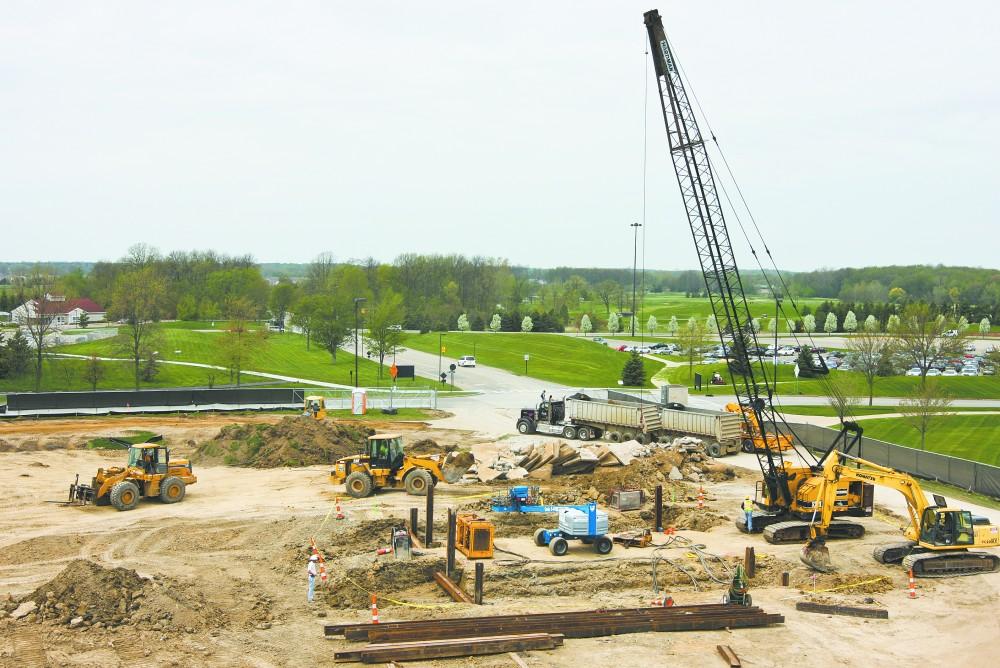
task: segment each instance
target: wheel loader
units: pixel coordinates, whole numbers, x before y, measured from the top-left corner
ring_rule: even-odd
[[[442,480],[449,483],[457,482],[475,461],[469,452],[413,456],[404,454],[401,434],[375,434],[368,438],[364,453],[338,460],[330,474],[330,482],[335,485],[344,484],[348,495],[357,498],[363,498],[382,488],[405,489],[410,495],[425,496],[429,488]]]
[[[69,488],[69,503],[84,504],[111,505],[120,511],[131,510],[136,506],[141,498],[158,498],[164,503],[178,503],[185,497],[187,485],[197,482],[190,462],[185,459],[170,459],[170,449],[160,444],[162,437],[156,436],[141,444],[133,444],[127,441],[112,438],[110,440],[128,448],[128,457],[126,465],[99,469],[89,485],[79,483],[79,474]]]

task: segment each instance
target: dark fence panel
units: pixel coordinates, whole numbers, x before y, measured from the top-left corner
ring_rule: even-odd
[[[968,460],[907,447],[862,436],[859,452],[853,449],[852,454],[877,464],[887,466],[922,478],[935,480],[1000,499],[1000,468]],[[816,452],[825,451],[836,436],[835,430],[802,423],[788,423],[790,427],[803,445]]]
[[[126,407],[130,408],[224,404],[246,405],[290,404],[301,403],[301,391],[278,388],[237,388],[207,389],[155,389],[139,391],[55,392],[31,393],[13,393],[7,395],[8,411],[63,410],[117,408]]]

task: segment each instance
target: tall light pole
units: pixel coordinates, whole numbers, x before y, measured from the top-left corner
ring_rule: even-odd
[[[355,330],[354,334],[355,340],[355,366],[354,375],[355,387],[359,387],[358,369],[359,367],[358,359],[359,353],[359,304],[368,300],[363,297],[356,297],[354,300],[354,304]]]
[[[635,333],[636,309],[636,272],[637,250],[637,240],[638,228],[643,226],[641,223],[636,222],[629,225],[634,231],[633,265],[632,288],[632,302],[631,335],[634,339]]]

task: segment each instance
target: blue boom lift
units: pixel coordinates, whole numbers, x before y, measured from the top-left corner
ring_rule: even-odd
[[[606,512],[597,510],[597,504],[593,502],[581,505],[542,505],[538,486],[515,486],[510,488],[506,496],[495,497],[491,502],[493,512],[548,513],[559,513],[559,527],[553,530],[543,529],[536,530],[534,537],[535,544],[541,547],[547,546],[554,556],[563,556],[568,552],[568,540],[579,540],[585,544],[591,544],[596,552],[603,555],[610,553],[613,547],[613,541],[607,536],[608,528],[608,517]]]

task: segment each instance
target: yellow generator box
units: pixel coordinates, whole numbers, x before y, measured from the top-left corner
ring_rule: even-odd
[[[472,513],[458,513],[456,520],[456,547],[467,559],[492,558],[494,551],[493,545],[495,528],[491,522]]]

